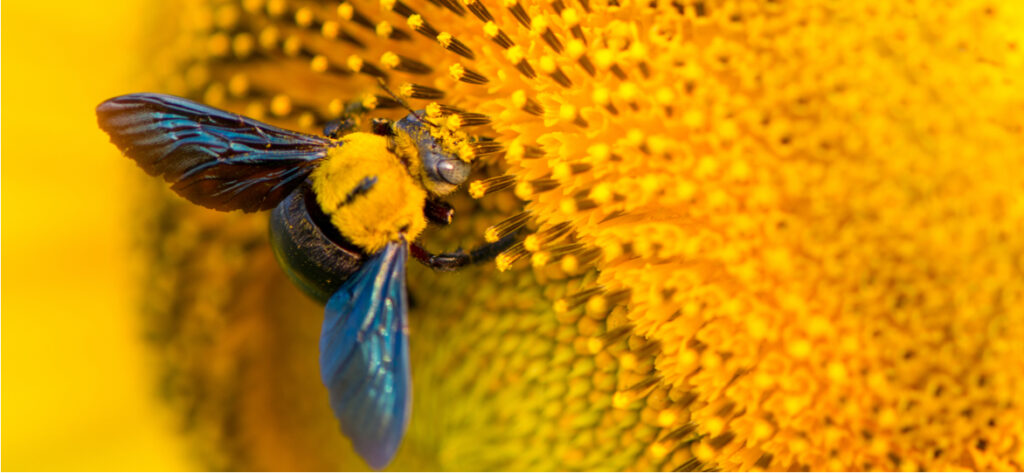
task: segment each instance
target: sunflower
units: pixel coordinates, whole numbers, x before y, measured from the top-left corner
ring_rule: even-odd
[[[156,54],[152,86],[293,129],[315,132],[355,99],[382,116],[403,116],[402,101],[476,138],[465,154],[475,162],[475,181],[454,199],[455,223],[426,237],[431,248],[469,247],[519,231],[525,237],[490,264],[451,275],[410,268],[414,414],[393,468],[461,470],[943,470],[1021,470],[1024,464],[1024,151],[1024,8],[992,1],[895,2],[648,0],[349,0],[340,2],[245,0],[198,2],[169,17],[179,35]],[[212,468],[245,470],[364,468],[338,431],[315,372],[321,310],[290,286],[266,245],[265,217],[208,213],[167,197],[146,212],[152,337],[165,359],[166,395],[180,410],[202,456]]]

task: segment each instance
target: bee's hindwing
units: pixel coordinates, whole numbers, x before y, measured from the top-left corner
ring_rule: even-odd
[[[344,433],[350,438],[357,452],[374,468],[381,469],[389,463],[398,447],[408,424],[411,404],[411,379],[408,355],[407,322],[407,301],[405,275],[408,247],[404,241],[388,243],[385,249],[369,258],[364,264],[329,300],[325,309],[325,318],[320,341],[320,360],[322,380],[329,390],[331,405]]]
[[[160,175],[173,184],[172,189],[194,203],[219,210],[237,210],[254,211],[272,208],[298,186],[312,170],[316,161],[324,157],[333,143],[328,139],[286,130],[174,96],[158,94],[141,93],[121,96],[105,101],[97,107],[99,126],[110,135],[113,143],[151,175]]]

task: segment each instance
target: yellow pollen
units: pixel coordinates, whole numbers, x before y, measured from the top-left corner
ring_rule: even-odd
[[[270,108],[272,113],[277,116],[285,116],[291,113],[292,107],[291,101],[289,97],[283,94],[275,96],[272,100]]]
[[[346,1],[339,4],[336,10],[337,15],[341,18],[345,20],[352,20],[354,13],[354,7],[350,3]]]

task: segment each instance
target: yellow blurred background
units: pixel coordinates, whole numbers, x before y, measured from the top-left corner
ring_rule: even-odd
[[[2,300],[2,470],[193,470],[172,414],[157,399],[154,368],[142,338],[142,323],[135,311],[138,298],[132,276],[139,273],[131,259],[131,178],[141,171],[116,151],[96,125],[94,107],[105,98],[134,91],[130,78],[136,75],[146,15],[143,1],[115,2],[101,6],[94,2],[21,0],[2,3]]]

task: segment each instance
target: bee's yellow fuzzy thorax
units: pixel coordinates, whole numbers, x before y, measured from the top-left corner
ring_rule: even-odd
[[[326,159],[311,175],[314,190],[321,208],[344,237],[370,254],[380,251],[388,242],[397,240],[403,232],[407,240],[414,240],[426,226],[423,210],[426,193],[412,178],[401,161],[387,149],[386,138],[368,133],[355,133],[345,137],[343,145],[330,150]],[[366,177],[376,177],[376,181],[370,189],[351,198],[353,192]]]

